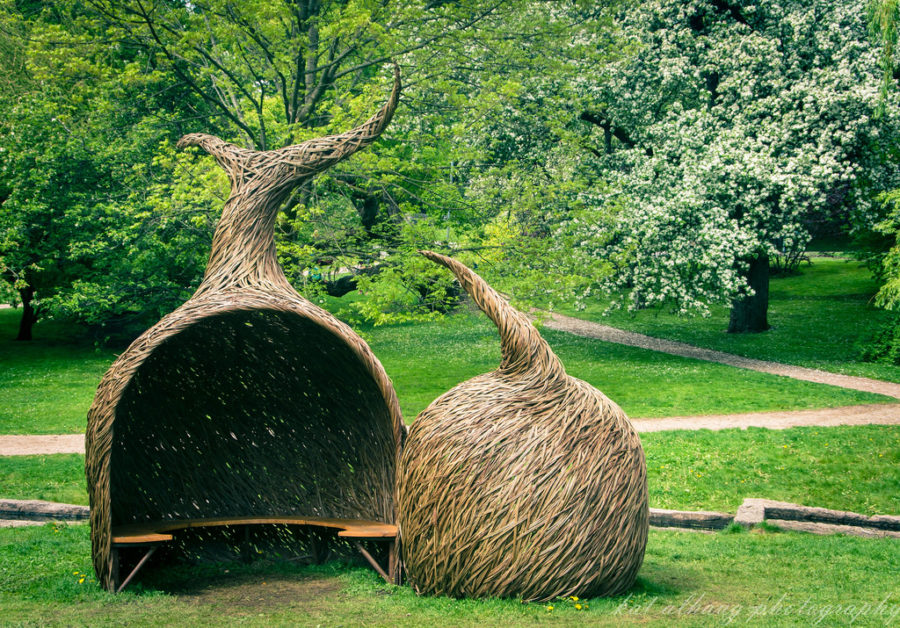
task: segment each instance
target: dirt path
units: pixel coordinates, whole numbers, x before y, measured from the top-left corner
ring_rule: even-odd
[[[0,435],[0,456],[31,455],[57,454],[68,453],[84,453],[85,447],[85,438],[84,434],[64,435]]]
[[[782,429],[801,426],[813,426],[864,425],[868,424],[883,425],[900,425],[900,404],[871,404],[822,409],[719,415],[673,417],[654,419],[631,419],[638,432],[650,432],[674,430],[692,430],[703,429],[718,430],[732,428],[762,427],[772,429]]]
[[[704,429],[717,430],[735,428],[759,427],[773,429],[783,429],[800,426],[875,425],[900,425],[900,404],[871,404],[835,408],[722,415],[692,416],[649,419],[631,419],[638,432],[650,432],[674,430],[693,430]],[[37,455],[68,453],[84,453],[84,434],[68,435],[0,435],[0,456]]]
[[[543,324],[548,328],[609,342],[652,350],[679,356],[715,362],[742,368],[818,383],[867,392],[875,393],[900,399],[900,384],[860,377],[836,374],[814,369],[743,357],[718,351],[698,347],[684,343],[656,338],[554,313],[552,318]]]

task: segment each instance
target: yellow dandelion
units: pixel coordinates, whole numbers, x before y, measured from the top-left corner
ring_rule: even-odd
[[[578,602],[579,600],[580,599],[576,596],[570,596],[570,599],[574,602]]]
[[[576,610],[582,610],[582,605],[576,603],[575,606]]]
[[[78,581],[79,584],[83,584],[85,580],[84,576],[83,578],[82,576]]]
[[[555,610],[553,605],[549,605],[545,607],[548,612]]]

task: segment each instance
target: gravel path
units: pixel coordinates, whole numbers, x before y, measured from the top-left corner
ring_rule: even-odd
[[[631,419],[638,432],[650,432],[674,430],[690,430],[705,429],[716,430],[732,428],[762,427],[772,429],[782,429],[801,426],[814,426],[863,425],[867,424],[886,425],[900,425],[900,404],[871,404],[822,409],[719,415],[675,417],[655,419]]]
[[[860,377],[837,374],[814,369],[743,357],[718,351],[698,347],[684,343],[656,338],[554,313],[551,319],[545,321],[544,325],[551,329],[568,332],[577,335],[619,344],[642,348],[685,357],[715,362],[737,367],[813,382],[884,395],[900,399],[900,384]]]

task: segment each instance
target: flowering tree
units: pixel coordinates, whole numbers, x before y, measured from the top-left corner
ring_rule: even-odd
[[[710,302],[731,302],[730,332],[765,331],[770,258],[803,250],[809,240],[811,222],[826,215],[848,224],[851,216],[871,221],[873,191],[896,179],[896,171],[879,149],[879,138],[896,130],[896,116],[890,113],[874,122],[878,98],[879,70],[876,52],[868,41],[865,1],[790,0],[778,2],[713,0],[655,0],[624,13],[623,28],[635,52],[604,68],[592,94],[593,104],[580,117],[593,125],[599,165],[610,185],[593,199],[599,218],[582,226],[583,240],[612,265],[606,288],[625,295],[624,303],[632,309],[665,304],[680,312],[706,312]]]

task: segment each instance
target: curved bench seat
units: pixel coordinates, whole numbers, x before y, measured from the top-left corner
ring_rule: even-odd
[[[117,587],[116,592],[121,591],[134,577],[160,544],[174,540],[174,532],[182,530],[215,527],[258,525],[290,525],[324,527],[338,530],[337,536],[356,540],[357,547],[370,564],[389,582],[396,582],[397,576],[394,561],[393,544],[398,535],[398,527],[393,524],[369,520],[291,516],[256,516],[198,519],[166,520],[119,525],[112,528],[112,542],[113,550],[144,545],[151,546],[148,551],[123,582]],[[389,555],[392,559],[388,575],[364,547],[358,543],[362,539],[389,541],[392,545]]]

